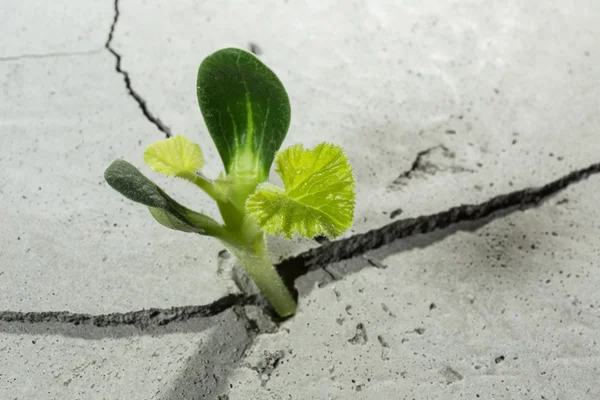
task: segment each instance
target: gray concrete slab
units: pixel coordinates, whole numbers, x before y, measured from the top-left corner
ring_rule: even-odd
[[[174,324],[164,328],[149,329],[142,332],[134,328],[65,327],[61,325],[46,324],[42,332],[16,328],[11,331],[4,325],[0,326],[4,333],[0,337],[0,348],[6,361],[0,367],[0,375],[2,379],[2,399],[113,399],[196,398],[199,392],[209,398],[226,391],[228,383],[225,378],[250,344],[253,337],[245,328],[245,321],[230,310],[217,318]]]
[[[5,173],[1,179],[2,210],[0,224],[3,228],[0,243],[1,287],[0,308],[27,311],[44,309],[96,313],[209,302],[225,294],[226,286],[215,274],[220,246],[214,242],[167,230],[155,223],[144,208],[135,206],[106,185],[103,178],[104,168],[115,158],[126,158],[138,166],[143,167],[142,153],[146,145],[163,137],[145,118],[125,88],[123,77],[115,71],[115,59],[107,50],[98,54],[38,59],[10,60],[0,64],[3,88],[0,166]],[[187,185],[158,177],[158,181],[184,203],[215,215],[209,200]],[[112,16],[105,13],[104,35],[106,39]],[[59,19],[63,10],[56,8]],[[102,40],[94,45],[104,47]]]
[[[31,59],[64,57],[102,52],[104,42],[106,38],[106,22],[112,18],[113,12],[111,5],[103,2],[87,1],[67,1],[59,4],[47,2],[42,0],[5,0],[2,5],[2,14],[0,14],[0,33],[4,39],[0,52],[0,60]]]
[[[358,195],[355,226],[344,237],[381,227],[393,220],[438,212],[460,204],[483,202],[496,195],[543,184],[600,160],[600,87],[599,8],[592,0],[537,2],[428,1],[408,4],[396,2],[204,2],[180,1],[170,5],[129,0],[113,2],[7,2],[1,20],[0,78],[3,96],[0,105],[0,205],[0,309],[34,314],[0,313],[0,399],[339,399],[386,398],[598,399],[598,376],[600,216],[595,206],[600,181],[596,175],[523,212],[503,212],[493,218],[401,240],[367,254],[374,268],[361,256],[299,277],[300,304],[297,316],[276,326],[255,306],[241,307],[242,300],[207,308],[208,318],[185,316],[170,324],[161,310],[147,326],[108,316],[112,326],[98,327],[84,315],[39,314],[44,311],[102,314],[212,302],[238,290],[228,277],[233,262],[218,258],[219,243],[161,228],[143,209],[120,197],[103,182],[102,171],[113,158],[125,158],[140,167],[183,203],[216,217],[212,204],[184,182],[154,176],[142,163],[144,146],[165,136],[165,130],[186,135],[200,143],[206,155],[206,174],[216,176],[221,167],[196,105],[194,84],[199,61],[218,47],[252,45],[283,80],[292,101],[292,125],[285,146],[300,143],[310,146],[324,140],[343,145],[355,169]],[[287,241],[272,239],[273,258],[280,259],[317,246],[309,240]]]
[[[368,255],[380,260],[387,268],[373,268],[365,260],[331,265],[331,271],[341,280],[332,282],[322,273],[309,274],[300,284],[303,301],[298,315],[282,326],[277,334],[258,337],[246,360],[230,377],[233,387],[229,399],[296,398],[327,399],[415,398],[422,399],[473,398],[492,399],[594,399],[600,396],[596,377],[600,367],[600,295],[594,284],[599,280],[600,220],[592,193],[600,187],[600,176],[567,190],[540,208],[515,213],[483,225],[475,224],[450,234],[436,233],[401,241]],[[272,354],[283,354],[276,369],[261,374],[255,370]]]

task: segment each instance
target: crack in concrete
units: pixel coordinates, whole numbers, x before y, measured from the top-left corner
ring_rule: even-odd
[[[53,323],[79,325],[91,325],[97,327],[105,327],[129,325],[144,329],[154,326],[163,326],[171,323],[184,321],[194,318],[205,318],[215,316],[234,307],[241,307],[247,305],[263,305],[262,299],[258,296],[245,296],[237,294],[230,294],[209,304],[196,306],[185,306],[160,309],[155,308],[123,313],[113,313],[98,315],[79,313],[73,313],[65,311],[51,312],[22,312],[6,311],[0,312],[0,322],[33,324],[46,323]]]
[[[42,54],[35,53],[23,54],[14,56],[10,56],[0,57],[0,62],[18,61],[22,60],[31,59],[37,59],[54,58],[65,57],[82,56],[95,54],[99,54],[102,50],[96,50],[81,51],[67,52],[62,52],[40,53]]]
[[[437,145],[418,152],[418,153],[410,168],[401,174],[392,182],[391,187],[406,185],[408,180],[412,179],[417,173],[428,174],[435,174],[436,172],[449,170],[449,171],[454,173],[467,172],[475,172],[474,170],[456,165],[445,166],[440,166],[428,159],[432,156],[435,156],[434,152],[440,152],[437,155],[447,159],[455,159],[456,155],[450,149],[443,145]]]
[[[570,185],[600,172],[600,163],[596,163],[563,176],[541,187],[529,188],[494,197],[482,203],[471,205],[462,205],[434,214],[399,220],[379,228],[341,240],[326,243],[283,261],[275,266],[288,287],[297,295],[293,284],[297,278],[318,269],[328,272],[326,268],[329,264],[360,256],[369,251],[379,248],[396,240],[443,229],[462,222],[479,220],[498,212],[514,208],[522,210],[532,207]],[[43,323],[55,323],[79,325],[86,324],[100,327],[130,325],[142,329],[152,326],[162,326],[173,322],[184,321],[194,318],[202,318],[213,317],[227,310],[247,305],[266,306],[263,298],[258,295],[247,296],[239,294],[230,294],[207,305],[178,307],[166,309],[152,309],[122,313],[113,313],[101,315],[80,314],[67,312],[26,312],[4,311],[0,312],[0,322],[36,324]],[[258,335],[255,327],[249,327],[248,331]]]
[[[327,265],[359,256],[369,251],[377,249],[396,240],[447,228],[448,226],[462,222],[479,220],[498,212],[514,208],[524,209],[538,205],[543,200],[572,184],[580,181],[593,174],[600,172],[600,162],[588,167],[574,171],[541,187],[528,188],[497,196],[478,204],[460,205],[438,213],[395,221],[380,228],[339,240],[327,243],[285,260],[277,265],[277,269],[289,288],[293,288],[293,283],[298,277]]]
[[[121,63],[122,57],[116,50],[111,47],[115,29],[120,15],[119,8],[119,0],[114,0],[114,18],[112,23],[110,29],[107,41],[105,44],[105,48],[115,57],[116,61],[115,70],[123,76],[126,87],[129,94],[137,103],[145,117],[159,129],[168,138],[172,136],[170,128],[163,123],[160,119],[152,114],[147,107],[147,103],[137,92],[133,90],[131,80],[128,72],[122,69]]]
[[[399,183],[403,180],[412,178],[415,172],[423,169],[422,164],[423,166],[423,159],[428,155],[434,150],[439,148],[439,146],[433,146],[422,151],[418,152],[416,157],[412,164],[410,169],[406,171],[401,174],[395,179],[393,183]],[[444,151],[448,149],[443,148]]]

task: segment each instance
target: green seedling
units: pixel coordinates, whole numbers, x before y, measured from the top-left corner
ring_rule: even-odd
[[[220,50],[207,57],[200,65],[197,78],[197,98],[205,123],[223,162],[225,171],[212,181],[201,173],[204,163],[203,153],[198,145],[181,135],[153,143],[145,150],[144,160],[152,170],[166,175],[185,179],[201,189],[216,202],[222,218],[222,223],[181,205],[132,165],[124,160],[115,160],[106,170],[104,176],[109,185],[129,199],[147,206],[152,216],[167,228],[217,238],[235,256],[279,315],[285,317],[295,314],[296,304],[270,260],[265,241],[265,234],[280,234],[290,239],[295,233],[310,238],[321,235],[332,238],[340,235],[352,225],[355,200],[355,181],[347,158],[340,147],[325,142],[309,150],[298,144],[279,152],[289,127],[291,114],[288,96],[278,77],[252,54],[239,49],[230,48]],[[272,163],[284,183],[281,188],[267,182]]]

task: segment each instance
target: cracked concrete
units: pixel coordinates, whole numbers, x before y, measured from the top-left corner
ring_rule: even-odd
[[[600,164],[595,164],[587,168],[573,172],[540,188],[526,189],[495,197],[479,205],[464,205],[439,213],[414,219],[396,221],[381,228],[340,240],[326,243],[275,265],[291,291],[295,291],[295,280],[314,270],[321,269],[334,281],[340,279],[339,272],[337,276],[328,269],[329,264],[360,256],[375,268],[387,269],[387,266],[377,259],[363,254],[400,239],[432,232],[451,227],[450,232],[445,232],[442,237],[461,229],[460,225],[470,221],[489,223],[489,216],[499,212],[502,217],[517,207],[521,210],[535,205],[569,185],[587,177],[591,174],[600,173]],[[105,315],[76,314],[67,312],[0,312],[0,321],[30,323],[54,323],[89,324],[100,327],[116,325],[132,325],[142,328],[152,325],[163,325],[193,318],[206,318],[215,316],[229,309],[250,304],[260,305],[260,301],[256,294],[249,296],[230,294],[206,305],[143,310],[126,313],[113,313]],[[259,293],[253,284],[238,266],[230,276],[241,293]],[[464,229],[474,229],[477,225],[467,225]],[[218,257],[223,258],[226,251],[221,250]],[[432,303],[431,309],[436,306]],[[228,257],[232,262],[236,261]]]
[[[115,30],[120,15],[119,10],[119,0],[114,0],[114,18],[109,30],[108,38],[104,47],[116,58],[116,65],[115,67],[117,72],[122,75],[129,95],[136,101],[143,114],[149,121],[155,125],[158,130],[165,134],[166,138],[171,137],[171,133],[170,128],[165,125],[159,118],[154,116],[150,111],[145,100],[133,89],[131,79],[129,73],[123,70],[121,64],[122,56],[112,47],[112,43]]]
[[[397,398],[399,393],[407,398],[568,398],[595,399],[600,393],[596,384],[600,296],[587,282],[597,280],[598,263],[594,255],[599,251],[597,213],[589,224],[576,219],[577,209],[595,203],[591,196],[580,196],[599,186],[598,177],[566,190],[563,195],[578,202],[577,208],[564,208],[559,199],[534,209],[495,220],[473,231],[460,231],[433,243],[425,238],[433,233],[398,242],[375,254],[398,269],[368,268],[318,289],[319,276],[304,277],[301,313],[284,326],[294,333],[257,340],[255,352],[294,349],[294,361],[278,368],[279,377],[269,379],[270,392],[258,388],[257,381],[240,370],[232,377],[235,389],[229,398],[283,398],[301,393],[310,398]],[[347,341],[357,336],[357,327],[360,323],[368,334],[364,344],[360,346]],[[411,245],[410,241],[431,243],[422,247]],[[341,263],[339,269],[352,268],[350,264]],[[295,364],[308,373],[296,373]],[[588,300],[579,305],[580,293]],[[438,257],[427,257],[434,250]],[[363,384],[359,394],[355,388]]]
[[[209,303],[227,294],[225,282],[216,276],[211,268],[217,264],[218,243],[206,242],[203,248],[206,257],[199,257],[197,238],[185,235],[169,235],[154,225],[143,208],[132,208],[104,184],[101,171],[115,158],[126,158],[141,168],[143,147],[161,137],[141,114],[124,87],[121,75],[114,72],[114,57],[106,51],[84,57],[63,57],[7,62],[0,65],[3,97],[11,102],[2,104],[2,137],[6,138],[0,150],[0,167],[9,172],[0,179],[1,196],[5,211],[0,216],[2,231],[0,258],[1,272],[0,309],[26,312],[42,310],[94,314]],[[166,179],[160,183],[167,191],[176,192],[179,200],[205,209],[214,216],[209,199],[198,197],[196,191],[180,182]],[[106,23],[101,27],[104,41],[113,15],[106,13]],[[181,286],[180,297],[173,296],[173,287]],[[206,288],[197,291],[197,281],[205,281]],[[180,248],[177,254],[165,252],[167,248]],[[85,47],[93,47],[92,41],[86,41]],[[67,30],[65,37],[75,34]],[[93,38],[101,35],[91,32]]]
[[[411,178],[416,177],[420,174],[434,174],[441,171],[448,171],[452,173],[471,172],[475,172],[473,169],[464,167],[453,162],[456,157],[456,154],[443,145],[438,145],[419,152],[414,160],[410,169],[404,172],[391,183],[391,188],[401,185],[406,185]],[[392,214],[397,212],[393,210]]]
[[[326,2],[289,3],[267,2],[258,7],[227,2],[179,2],[176,8],[134,0],[110,3],[84,1],[59,7],[8,1],[1,29],[7,45],[0,52],[2,84],[0,167],[6,172],[0,179],[0,226],[0,335],[0,350],[8,361],[0,367],[0,398],[29,399],[123,398],[134,399],[359,399],[376,398],[597,399],[600,395],[596,384],[598,365],[600,219],[594,194],[600,189],[599,83],[598,15],[591,0],[577,5],[558,0],[541,8],[532,2],[491,2],[484,9],[474,2],[447,1],[409,5]],[[294,117],[286,145],[301,143],[310,146],[325,139],[343,145],[354,166],[359,186],[355,227],[337,241],[270,239],[272,255],[287,283],[299,292],[299,314],[286,321],[275,321],[260,296],[240,294],[251,290],[217,243],[157,227],[144,210],[119,197],[102,183],[102,170],[113,158],[122,157],[143,168],[142,151],[147,144],[177,131],[198,140],[207,155],[206,175],[215,176],[221,167],[195,104],[195,73],[201,59],[216,48],[234,45],[254,51],[278,73],[290,93]],[[182,202],[216,217],[212,204],[183,183],[157,177],[157,181]],[[30,10],[43,11],[47,21],[31,29],[36,17]]]

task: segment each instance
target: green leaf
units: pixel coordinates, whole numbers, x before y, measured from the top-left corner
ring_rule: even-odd
[[[190,232],[194,232],[205,235],[218,236],[222,229],[218,223],[206,215],[188,209],[174,200],[153,182],[146,177],[133,165],[123,160],[114,160],[103,175],[110,186],[130,200],[149,206],[151,213],[159,223],[170,228]]]
[[[200,146],[194,143],[184,136],[180,135],[171,138],[158,141],[148,146],[144,153],[144,159],[148,166],[153,170],[168,176],[173,176],[185,179],[193,183],[199,187],[215,200],[220,199],[212,182],[200,174],[200,171],[204,165],[204,158]]]
[[[197,179],[196,171],[201,170],[204,164],[204,158],[199,145],[192,142],[184,136],[179,135],[171,138],[158,141],[148,146],[144,153],[144,159],[148,166],[153,170],[168,176],[173,176],[183,178],[193,182]]]
[[[331,237],[339,236],[352,225],[355,200],[355,181],[347,158],[340,147],[325,143],[321,143],[312,150],[305,149],[300,145],[292,146],[277,154],[276,171],[282,178],[285,190],[267,183],[261,184],[254,194],[250,196],[246,204],[246,211],[265,232],[273,234],[280,233],[289,238],[294,232],[309,238],[322,234]]]
[[[199,68],[197,79],[197,91],[198,101],[204,120],[222,159],[227,173],[238,171],[246,172],[253,171],[261,181],[266,180],[276,152],[280,147],[287,133],[290,122],[290,106],[288,96],[280,80],[270,69],[251,53],[236,48],[226,48],[218,51],[205,58]]]
[[[148,207],[151,214],[155,219],[158,222],[162,225],[168,228],[185,232],[194,232],[198,233],[197,229],[180,220],[172,214],[168,212],[161,209],[152,207]]]

